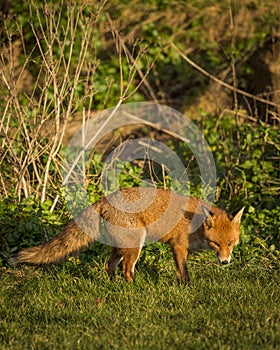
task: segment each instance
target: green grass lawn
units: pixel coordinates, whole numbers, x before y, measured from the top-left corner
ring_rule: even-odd
[[[220,266],[212,255],[207,253],[190,258],[191,285],[183,287],[176,283],[172,258],[162,257],[155,268],[151,263],[139,260],[136,281],[128,284],[119,276],[115,282],[110,282],[104,270],[102,259],[89,263],[78,264],[70,263],[45,269],[21,268],[14,269],[2,268],[0,279],[0,349],[186,349],[275,349],[280,347],[280,278],[279,267],[264,261],[245,263],[233,262],[228,266]]]

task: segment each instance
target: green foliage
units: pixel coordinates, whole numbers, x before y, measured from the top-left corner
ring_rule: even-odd
[[[229,205],[234,210],[244,205],[246,208],[243,224],[244,233],[243,238],[247,245],[250,240],[252,245],[257,245],[260,249],[258,253],[273,256],[275,260],[279,259],[280,237],[280,230],[279,217],[280,213],[279,198],[280,193],[279,190],[279,149],[278,130],[261,122],[257,125],[252,125],[245,122],[239,126],[235,119],[231,117],[225,117],[220,120],[215,121],[208,119],[205,122],[205,134],[216,161],[218,176],[218,196],[217,200],[223,205]],[[216,132],[210,131],[215,127]]]
[[[220,119],[206,118],[203,131],[213,153],[217,166],[220,190],[225,194],[233,201],[238,201],[243,203],[248,206],[253,206],[256,208],[274,208],[278,205],[277,200],[279,193],[279,150],[278,133],[277,129],[259,122],[258,125],[245,122],[239,126],[235,118],[226,116]]]
[[[254,258],[263,259],[270,259],[273,264],[279,260],[280,239],[279,174],[279,167],[275,159],[279,159],[278,131],[270,126],[262,124],[252,125],[245,123],[239,125],[233,117],[225,116],[221,118],[206,118],[197,124],[203,131],[215,159],[217,170],[217,186],[216,201],[219,206],[233,212],[245,205],[245,212],[242,222],[242,237],[238,252],[241,260],[246,261]],[[108,164],[104,164],[100,155],[94,153],[89,163],[87,184],[81,189],[68,187],[67,200],[71,205],[71,212],[76,214],[85,207],[87,201],[94,202],[98,200],[103,192],[110,193],[118,188],[130,187],[144,185],[143,179],[156,183],[158,187],[174,187],[171,174],[162,172],[162,166],[151,165],[151,168],[136,162],[116,162],[113,167],[107,169]],[[66,212],[61,202],[62,214],[57,208],[54,213],[49,211],[54,201],[50,199],[41,205],[38,200],[31,197],[18,204],[12,199],[2,201],[0,216],[2,231],[1,238],[4,246],[8,246],[12,252],[24,246],[33,245],[46,239],[43,232],[47,229],[51,236],[58,230],[60,225],[65,222]],[[187,145],[183,143],[174,143],[170,141],[169,146],[177,151],[179,156],[186,161],[187,171],[189,182],[175,184],[177,191],[207,198],[208,193],[201,186],[196,160],[190,161],[193,155]],[[107,177],[100,177],[103,171]]]
[[[20,249],[30,246],[37,245],[57,234],[60,229],[61,231],[61,225],[65,223],[66,219],[65,211],[61,212],[62,208],[58,208],[54,211],[50,212],[52,201],[48,200],[41,204],[37,199],[30,197],[17,204],[16,199],[8,198],[0,201],[0,223],[1,227],[0,234],[0,257],[6,261],[9,256]]]

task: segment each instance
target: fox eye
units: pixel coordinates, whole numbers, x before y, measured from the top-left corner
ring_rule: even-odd
[[[228,243],[228,247],[232,246],[234,242],[232,241]]]
[[[212,241],[210,242],[218,247],[220,247],[220,244],[219,243],[215,241]]]

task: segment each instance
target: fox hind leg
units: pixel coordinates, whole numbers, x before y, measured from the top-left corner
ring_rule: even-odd
[[[140,254],[141,249],[140,247],[132,248],[119,248],[113,247],[112,250],[111,255],[105,266],[105,268],[110,278],[110,279],[114,280],[116,277],[116,269],[120,262],[122,261],[123,267],[123,275],[125,279],[129,282],[133,280],[134,278],[134,270],[135,266]]]
[[[110,257],[105,266],[105,268],[111,280],[115,279],[116,275],[116,269],[119,264],[123,259],[122,253],[119,248],[112,247],[112,251]]]

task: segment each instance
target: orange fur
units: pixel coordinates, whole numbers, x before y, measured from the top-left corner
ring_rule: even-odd
[[[48,264],[57,262],[73,254],[77,253],[82,249],[98,239],[112,246],[112,253],[106,265],[106,270],[111,278],[115,277],[116,268],[122,260],[123,266],[123,274],[128,282],[134,278],[134,267],[139,257],[144,241],[158,241],[169,244],[172,250],[175,262],[177,279],[182,283],[189,281],[187,262],[188,253],[195,250],[204,249],[210,249],[215,251],[220,262],[224,264],[229,263],[234,245],[238,242],[240,231],[240,222],[244,207],[232,218],[223,210],[210,205],[196,198],[172,194],[168,191],[148,188],[131,188],[121,190],[101,199],[83,211],[65,227],[63,231],[50,241],[38,246],[25,249],[21,251],[12,259],[13,263]],[[106,229],[106,235],[102,234],[99,228],[101,217],[104,222]]]

